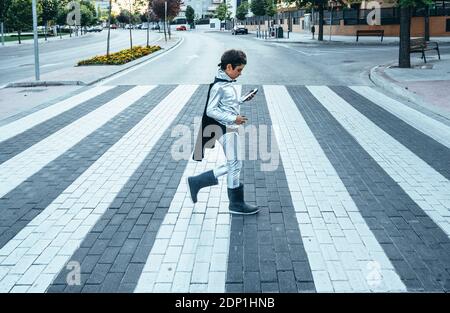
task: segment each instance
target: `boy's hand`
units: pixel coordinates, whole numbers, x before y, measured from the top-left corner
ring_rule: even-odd
[[[245,124],[248,119],[244,116],[238,115],[236,118],[235,123],[238,125]]]
[[[245,102],[252,100],[254,98],[255,94],[250,95],[246,100],[242,101]]]

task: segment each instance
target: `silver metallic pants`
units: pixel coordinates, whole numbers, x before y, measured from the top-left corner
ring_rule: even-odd
[[[213,170],[215,177],[217,178],[226,174],[227,174],[227,188],[235,188],[239,187],[240,173],[242,166],[242,161],[238,159],[239,151],[239,136],[237,132],[227,132],[218,140],[222,146],[227,160],[226,164],[222,165],[219,167]]]

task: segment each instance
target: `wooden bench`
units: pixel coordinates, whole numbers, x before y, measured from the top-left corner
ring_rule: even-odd
[[[410,42],[410,54],[413,53],[420,53],[422,54],[421,58],[425,60],[424,61],[426,64],[426,60],[425,51],[433,50],[437,50],[439,61],[440,59],[440,55],[439,46],[437,42],[427,41],[425,41],[425,38],[418,38],[416,39],[411,39]]]
[[[381,42],[383,41],[384,35],[384,30],[357,30],[356,33],[356,40],[358,43],[359,37],[360,36],[381,36]]]

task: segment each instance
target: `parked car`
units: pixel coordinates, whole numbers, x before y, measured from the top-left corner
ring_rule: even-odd
[[[86,31],[89,32],[101,32],[103,29],[104,28],[100,25],[96,25],[98,26],[92,26],[87,28]]]
[[[112,29],[117,29],[118,28],[116,24],[111,24],[110,27]]]
[[[232,30],[232,35],[243,34],[248,34],[248,30],[245,26],[241,25],[239,25],[235,26]]]
[[[159,25],[155,25],[151,27],[151,30],[160,30],[160,26]]]
[[[179,25],[181,26],[177,26],[176,29],[178,31],[186,31],[187,29],[185,25]]]

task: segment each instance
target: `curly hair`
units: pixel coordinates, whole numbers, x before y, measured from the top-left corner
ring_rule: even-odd
[[[222,70],[225,70],[228,64],[231,64],[233,69],[237,68],[236,67],[236,66],[243,65],[247,64],[247,59],[246,55],[243,51],[231,49],[225,52],[224,53],[221,58],[221,62],[217,65],[220,66]]]

